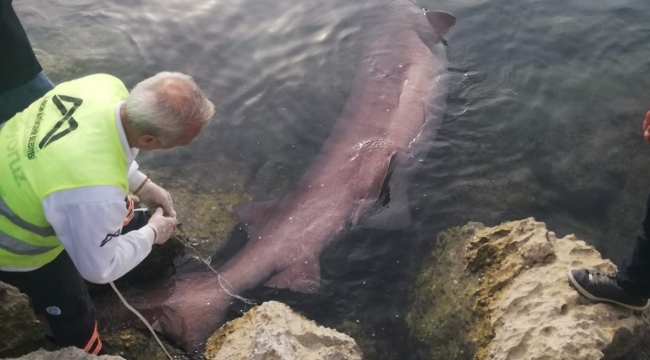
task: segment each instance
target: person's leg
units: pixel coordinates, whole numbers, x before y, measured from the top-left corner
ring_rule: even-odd
[[[624,260],[623,264],[620,268],[617,278],[617,283],[627,291],[635,296],[645,298],[650,298],[650,191],[646,200],[646,209],[641,228],[636,240],[635,246],[631,254]]]
[[[1,129],[2,124],[11,118],[15,113],[15,112],[12,106],[3,99],[1,95],[0,96],[0,127]]]
[[[87,290],[83,279],[72,262],[68,254],[64,250],[55,260],[40,268],[29,272],[8,272],[0,271],[0,280],[16,287],[31,298],[35,312],[46,316],[56,342],[60,346],[74,346],[93,354],[104,354],[103,348],[97,330],[96,311]]]
[[[631,255],[625,260],[618,273],[604,273],[590,269],[569,270],[568,276],[570,283],[584,296],[592,300],[613,303],[636,310],[641,310],[650,306],[650,249],[650,192],[646,200],[646,212],[642,222],[642,227]]]
[[[53,89],[54,85],[42,71],[35,78],[20,86],[4,92],[0,94],[0,123],[7,121],[17,113],[22,111],[35,101],[43,96],[49,91]]]

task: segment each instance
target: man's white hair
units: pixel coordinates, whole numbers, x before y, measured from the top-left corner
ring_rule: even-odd
[[[194,124],[207,125],[213,118],[215,111],[213,103],[208,99],[190,76],[176,72],[161,72],[150,78],[143,80],[134,87],[126,101],[126,110],[127,119],[133,127],[146,133],[157,137],[163,145],[183,138],[189,125]]]

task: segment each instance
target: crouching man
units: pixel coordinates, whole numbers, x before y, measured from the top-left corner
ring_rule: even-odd
[[[97,74],[60,84],[0,126],[0,281],[13,285],[31,298],[35,312],[46,316],[57,344],[61,346],[75,346],[94,354],[103,354],[102,345],[97,332],[96,313],[83,279],[96,283],[106,283],[116,280],[132,269],[149,254],[154,244],[164,243],[171,235],[177,221],[171,197],[168,192],[148,179],[138,168],[135,158],[139,150],[167,149],[189,144],[214,117],[214,106],[189,76],[178,73],[163,72],[137,84],[130,94],[119,79],[105,74]],[[133,204],[128,196],[129,192],[138,195],[144,205],[156,210],[151,217],[133,219]]]

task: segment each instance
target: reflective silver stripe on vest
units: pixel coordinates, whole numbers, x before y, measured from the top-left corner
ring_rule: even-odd
[[[58,246],[53,246],[49,247],[32,245],[22,241],[14,238],[0,231],[0,248],[14,254],[19,255],[38,255],[43,254],[56,248]]]
[[[0,215],[4,216],[11,222],[15,225],[23,229],[43,237],[54,236],[55,234],[54,230],[51,226],[45,227],[41,227],[27,222],[22,219],[11,210],[0,196]],[[0,247],[2,247],[1,243]]]
[[[11,253],[18,255],[38,255],[46,253],[56,248],[58,246],[39,246],[30,244],[17,239],[8,235],[1,231],[0,232],[0,248]],[[41,227],[27,222],[22,219],[10,209],[3,199],[0,196],[0,215],[4,216],[15,225],[23,229],[44,237],[55,235],[54,229],[50,226],[46,227]],[[6,123],[5,121],[4,123],[0,124],[0,131]]]

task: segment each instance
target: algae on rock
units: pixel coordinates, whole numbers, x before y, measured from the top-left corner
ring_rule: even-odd
[[[166,355],[159,345],[147,330],[126,329],[112,334],[102,334],[101,337],[104,347],[107,353],[117,355],[127,359],[150,360],[167,359]],[[166,346],[167,351],[177,360],[187,359],[187,357],[182,351],[170,346]]]
[[[231,232],[238,221],[232,210],[234,206],[251,198],[244,188],[246,179],[250,177],[248,168],[244,164],[223,160],[206,165],[190,165],[174,171],[164,169],[146,170],[150,177],[170,192],[174,201],[174,207],[183,226],[184,233],[203,257],[209,257],[225,245]]]
[[[409,329],[417,347],[430,359],[474,359],[478,360],[537,359],[579,360],[588,359],[619,359],[630,351],[635,344],[645,333],[648,327],[646,318],[627,309],[606,304],[594,303],[579,295],[567,282],[567,270],[574,268],[592,268],[608,272],[615,271],[615,266],[609,260],[603,260],[595,249],[571,235],[558,240],[542,223],[531,218],[520,221],[508,222],[492,228],[485,228],[472,224],[443,233],[412,290],[410,311],[407,318]]]
[[[336,330],[353,338],[361,350],[362,351],[364,360],[376,360],[380,358],[381,345],[381,341],[375,338],[372,330],[366,323],[347,319],[344,319],[336,328]]]
[[[103,355],[99,356],[93,355],[75,347],[69,347],[53,351],[48,351],[44,349],[40,349],[37,351],[32,352],[16,359],[17,360],[126,360],[119,356]]]
[[[474,352],[474,340],[471,335],[471,330],[474,326],[475,316],[472,311],[479,280],[476,275],[466,270],[464,262],[457,259],[464,259],[468,239],[479,229],[484,227],[479,223],[471,223],[461,227],[455,227],[439,234],[436,245],[425,262],[422,272],[415,282],[411,296],[411,307],[406,319],[411,335],[421,346],[427,357],[431,359],[472,359]]]
[[[14,287],[4,283],[0,282],[0,357],[18,356],[37,349],[44,345],[44,327],[37,319],[29,303],[29,299],[26,295],[21,293]]]

